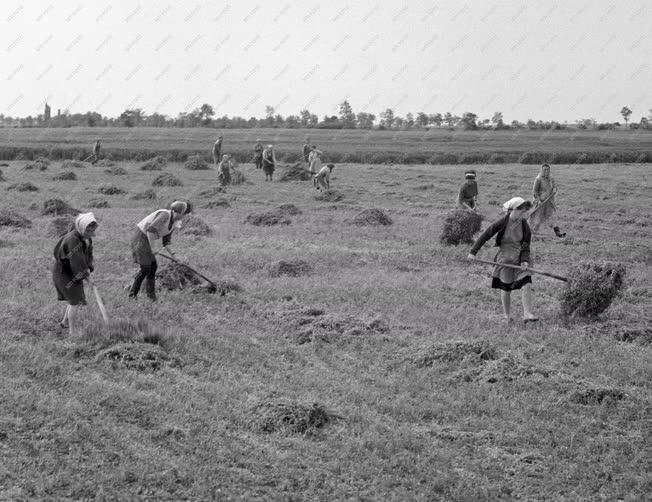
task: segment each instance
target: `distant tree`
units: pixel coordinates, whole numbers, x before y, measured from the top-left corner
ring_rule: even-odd
[[[446,113],[443,118],[443,122],[447,124],[449,128],[453,128],[457,122],[457,120],[456,116],[453,116],[450,112],[446,112]]]
[[[289,128],[299,128],[300,124],[300,117],[296,115],[290,115],[285,118],[285,126]]]
[[[491,120],[491,121],[496,129],[500,129],[504,127],[503,116],[504,115],[500,112],[495,112]]]
[[[267,105],[265,107],[265,115],[264,126],[267,127],[273,127],[274,123],[275,108],[273,106]]]
[[[642,117],[640,120],[640,128],[645,129],[649,129],[651,128],[650,124],[650,120],[646,117]]]
[[[344,129],[351,129],[355,128],[355,123],[356,117],[353,111],[351,106],[347,100],[344,100],[339,106],[339,119]]]
[[[520,122],[517,120],[513,120],[511,123],[511,127],[514,129],[520,129],[524,128],[524,124]]]
[[[311,127],[315,127],[318,125],[319,121],[319,119],[317,115],[313,113],[310,113],[309,117],[308,126]]]
[[[477,121],[477,115],[471,112],[465,112],[460,120],[461,127],[466,130],[473,130],[477,129],[476,119]]]
[[[305,109],[304,109],[299,112],[300,120],[300,125],[303,127],[308,127],[310,120],[310,114],[309,110]]]
[[[422,112],[418,112],[416,118],[416,123],[417,127],[425,128],[428,124],[428,116],[426,113]]]
[[[437,113],[435,114],[430,114],[428,117],[428,123],[431,124],[435,125],[439,128],[442,124],[444,119],[443,118],[441,113]]]
[[[415,122],[413,114],[409,112],[410,113],[407,113],[405,120],[405,127],[408,129],[412,129],[410,128],[414,127]]]
[[[396,129],[401,129],[405,126],[406,122],[405,119],[399,116],[395,116],[393,120],[393,124]]]
[[[363,112],[359,112],[356,117],[357,123],[358,128],[363,129],[372,129],[374,125],[376,118],[374,114]]]
[[[211,124],[212,118],[215,114],[213,107],[210,104],[203,103],[199,110],[199,115],[202,126],[207,126]]]
[[[632,113],[631,109],[630,109],[626,106],[625,106],[621,109],[620,113],[623,117],[626,123],[626,128],[628,123],[629,118]]]
[[[125,127],[132,127],[140,125],[142,121],[144,115],[143,110],[139,108],[133,109],[127,109],[120,115],[119,119]]]
[[[395,119],[394,116],[394,112],[391,108],[387,108],[386,110],[380,113],[381,125],[388,129],[391,129]]]

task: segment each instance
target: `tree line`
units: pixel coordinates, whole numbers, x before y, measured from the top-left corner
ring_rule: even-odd
[[[403,130],[441,128],[469,130],[488,129],[500,130],[523,129],[559,130],[571,128],[603,130],[621,128],[620,122],[599,123],[591,118],[579,119],[573,124],[528,119],[525,123],[514,120],[506,123],[501,112],[495,112],[491,118],[480,118],[476,113],[466,112],[459,116],[450,112],[443,113],[410,112],[403,117],[395,113],[393,109],[387,108],[378,114],[363,112],[355,113],[347,99],[339,104],[339,114],[319,117],[306,108],[297,113],[286,116],[276,113],[275,107],[267,105],[264,118],[217,115],[213,107],[206,103],[189,112],[181,112],[175,118],[155,112],[148,115],[142,108],[128,108],[117,117],[106,117],[97,112],[70,113],[67,109],[52,116],[50,107],[46,103],[44,113],[33,117],[10,117],[0,113],[0,127],[173,127],[180,128],[201,127],[225,129],[269,128],[311,129],[354,129]],[[629,122],[633,111],[625,105],[620,112],[625,122],[625,128],[636,129],[652,129],[652,110],[637,122]]]

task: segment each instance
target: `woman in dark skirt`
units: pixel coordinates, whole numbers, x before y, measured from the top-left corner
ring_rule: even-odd
[[[55,260],[52,272],[53,281],[57,294],[57,300],[69,302],[60,325],[64,327],[68,326],[70,335],[74,335],[77,328],[77,310],[79,306],[87,304],[83,285],[83,280],[88,278],[94,269],[92,237],[98,225],[93,213],[82,213],[75,218],[74,229],[61,237],[55,246],[53,254]]]
[[[272,181],[272,177],[274,172],[276,163],[275,153],[273,145],[269,144],[263,153],[263,170],[265,174],[265,181]]]
[[[499,249],[494,260],[497,264],[494,268],[492,282],[492,288],[501,289],[501,299],[506,321],[511,323],[511,291],[522,289],[523,315],[525,323],[539,320],[532,313],[532,306],[531,275],[528,270],[530,259],[530,251],[531,231],[526,219],[527,211],[532,207],[532,203],[519,197],[515,197],[506,202],[503,207],[508,214],[488,227],[478,238],[472,247],[467,258],[473,260],[480,249],[489,239],[496,235],[496,245]],[[501,264],[520,265],[520,270],[501,266]]]
[[[180,227],[184,217],[192,212],[192,206],[189,202],[175,201],[170,205],[169,209],[160,209],[151,213],[137,224],[131,242],[131,248],[133,259],[140,267],[129,292],[129,297],[136,298],[144,280],[146,284],[146,294],[150,300],[156,301],[155,282],[155,276],[157,268],[157,263],[155,255],[152,249],[152,242],[158,239],[162,239],[162,244],[173,257],[174,253],[168,248],[171,241],[171,235],[175,228]]]

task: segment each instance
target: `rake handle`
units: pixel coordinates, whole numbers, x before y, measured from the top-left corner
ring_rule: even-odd
[[[556,279],[565,282],[569,280],[565,277],[561,276],[548,272],[535,269],[529,267],[524,270],[535,273]],[[497,265],[509,268],[521,270],[522,268],[517,265],[498,263],[493,261],[474,258],[473,261],[482,263],[486,264]]]
[[[89,276],[88,281],[91,286],[97,303],[102,316],[105,323],[108,324],[109,320],[107,312],[105,306],[98,289],[95,284]]]
[[[162,252],[157,252],[156,254],[174,262],[185,267],[206,281],[211,285],[216,288],[218,287],[217,284],[190,266],[166,254],[160,253]]]

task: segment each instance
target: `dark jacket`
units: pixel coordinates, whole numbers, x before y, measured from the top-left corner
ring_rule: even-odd
[[[493,223],[481,234],[471,248],[470,253],[475,256],[482,246],[494,235],[496,236],[495,246],[499,247],[501,243],[509,218],[509,214]],[[531,233],[530,228],[526,220],[522,218],[522,232],[523,236],[521,242],[521,249],[519,261],[521,263],[530,261],[530,251]]]
[[[88,243],[81,237],[77,231],[71,231],[63,236],[57,243],[54,249],[54,257],[57,263],[61,265],[61,272],[67,279],[76,282],[80,282],[88,276],[88,271],[94,271],[92,239],[88,239]]]

